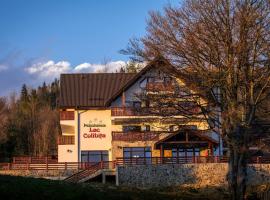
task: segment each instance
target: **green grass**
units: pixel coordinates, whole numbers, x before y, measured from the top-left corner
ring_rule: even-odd
[[[170,188],[159,190],[160,189],[146,190],[141,190],[132,188],[118,187],[111,185],[104,185],[95,183],[79,184],[71,184],[60,181],[55,181],[43,179],[21,177],[9,176],[0,176],[0,199],[6,200],[11,199],[18,200],[25,199],[32,200],[30,199],[41,200],[55,200],[53,199],[62,200],[76,199],[87,200],[119,200],[123,199],[132,200],[137,200],[142,199],[147,200],[180,199],[194,199],[227,199],[223,190],[217,189],[207,189],[203,190],[176,188]]]

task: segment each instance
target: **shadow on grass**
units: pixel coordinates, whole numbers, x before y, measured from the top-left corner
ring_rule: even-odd
[[[228,191],[224,188],[218,187],[212,187],[198,188],[179,186],[163,188],[157,188],[145,190],[127,187],[117,187],[113,184],[109,185],[103,185],[99,183],[72,184],[61,181],[55,181],[44,179],[10,176],[0,176],[0,198],[7,200],[11,199],[18,200],[24,199],[31,200],[33,199],[38,200],[60,200],[78,199],[93,200],[132,200],[162,200],[166,199],[170,200],[174,199],[175,200],[216,200],[229,199]]]

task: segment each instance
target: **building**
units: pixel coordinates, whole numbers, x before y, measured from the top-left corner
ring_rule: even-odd
[[[210,130],[207,122],[203,119],[197,117],[193,119],[186,117],[187,113],[179,112],[173,106],[167,106],[172,102],[177,102],[187,108],[187,112],[191,114],[199,111],[194,100],[180,98],[183,93],[188,89],[184,82],[174,77],[173,74],[174,70],[165,62],[161,59],[157,59],[150,63],[138,73],[100,73],[78,74],[62,74],[60,80],[60,121],[62,133],[59,137],[58,154],[58,158],[59,162],[88,162],[111,161],[117,158],[135,158],[142,157],[146,158],[155,157],[182,157],[216,155],[222,155],[222,142],[217,131],[214,132]],[[205,101],[197,96],[196,101]],[[166,106],[164,102],[169,103]]]

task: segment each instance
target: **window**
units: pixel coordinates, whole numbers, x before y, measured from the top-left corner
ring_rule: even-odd
[[[81,162],[94,162],[94,163],[102,161],[108,161],[108,151],[82,151],[81,154]]]
[[[141,132],[141,126],[123,126],[122,129],[123,127],[123,132]]]
[[[142,157],[151,158],[151,147],[125,147],[124,146],[123,151],[124,158],[138,158]]]
[[[173,148],[172,151],[172,157],[186,157],[199,156],[200,154],[200,149],[198,148],[184,148],[186,149],[180,148]]]

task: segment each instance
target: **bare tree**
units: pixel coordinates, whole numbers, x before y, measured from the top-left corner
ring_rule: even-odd
[[[270,4],[268,0],[193,0],[183,2],[180,7],[165,6],[164,13],[156,12],[151,12],[147,28],[147,35],[140,39],[131,40],[129,46],[123,53],[133,54],[133,60],[151,60],[158,55],[162,55],[169,63],[179,69],[177,76],[183,79],[190,86],[197,89],[198,95],[202,96],[212,103],[212,107],[218,107],[222,113],[222,119],[220,125],[222,129],[222,136],[226,141],[229,148],[229,169],[228,178],[232,199],[244,199],[246,188],[247,160],[249,147],[252,143],[254,132],[256,128],[256,116],[269,95],[270,85]],[[211,109],[207,109],[207,117],[215,115]]]

